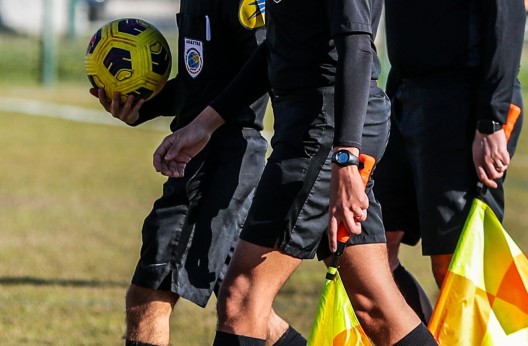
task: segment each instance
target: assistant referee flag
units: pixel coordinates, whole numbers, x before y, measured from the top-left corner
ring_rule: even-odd
[[[317,312],[308,341],[308,346],[368,346],[372,345],[362,328],[355,314],[336,267],[329,267],[328,270],[334,275],[333,279],[327,279],[321,296]]]
[[[441,345],[457,346],[478,345],[528,345],[528,259],[506,232],[490,207],[477,197],[473,203],[472,207],[453,257],[428,327]]]

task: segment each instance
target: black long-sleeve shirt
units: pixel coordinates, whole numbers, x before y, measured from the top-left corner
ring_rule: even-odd
[[[479,86],[476,104],[477,119],[489,119],[505,123],[512,96],[514,83],[519,71],[526,17],[523,0],[385,0],[386,23],[388,52],[391,68],[387,89],[390,95],[402,78],[411,78],[459,74],[470,75],[478,81]]]
[[[382,1],[378,0],[347,1],[341,0],[318,0],[296,1],[283,0],[267,2],[266,15],[267,39],[232,85],[218,98],[211,104],[228,122],[232,119],[231,115],[241,105],[246,104],[269,88],[274,94],[283,95],[307,88],[336,87],[336,101],[335,112],[336,130],[334,145],[350,146],[360,148],[362,131],[368,100],[370,81],[378,78],[380,71],[380,64],[373,44],[381,13]]]
[[[247,11],[241,11],[241,0],[181,0],[180,11],[177,15],[178,33],[178,72],[175,78],[168,81],[163,90],[155,97],[144,103],[140,110],[140,118],[134,126],[159,116],[174,116],[171,126],[172,131],[185,125],[197,116],[225,87],[231,81],[265,37],[264,27],[251,15],[257,12],[258,7],[252,8],[250,3],[244,2]],[[263,119],[268,98],[262,94],[251,103],[239,108],[236,115],[236,125],[263,129]]]

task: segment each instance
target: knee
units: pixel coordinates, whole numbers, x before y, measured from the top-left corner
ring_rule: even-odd
[[[132,284],[129,287],[126,293],[126,305],[127,309],[139,306],[148,304],[150,301],[154,300],[154,290],[137,286]]]
[[[154,310],[158,313],[165,313],[170,315],[175,304],[178,299],[177,295],[171,292],[151,289],[138,286],[132,284],[128,289],[126,295],[126,314],[130,317],[148,314],[149,311]]]
[[[170,317],[173,308],[178,298],[177,294],[167,291],[161,291],[140,287],[132,284],[127,291],[126,298],[126,338],[131,341],[142,342],[146,344],[159,345],[169,345],[169,340]]]
[[[228,283],[224,282],[221,287],[217,305],[217,314],[219,327],[226,331],[236,326],[258,325],[263,326],[268,325],[271,308],[272,297],[262,290],[256,290],[255,285],[246,277],[241,276]]]

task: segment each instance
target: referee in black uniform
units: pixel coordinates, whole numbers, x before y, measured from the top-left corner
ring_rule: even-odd
[[[415,245],[421,238],[423,254],[431,257],[433,275],[439,288],[443,281],[473,200],[477,194],[477,184],[479,180],[488,187],[484,198],[501,220],[504,214],[504,194],[503,185],[506,169],[515,150],[522,125],[522,113],[514,125],[511,137],[507,143],[503,129],[511,103],[523,108],[520,84],[517,79],[520,64],[526,16],[522,0],[413,0],[409,1],[385,0],[388,53],[391,65],[387,89],[392,102],[392,128],[386,154],[375,173],[375,192],[382,205],[391,265],[396,281],[408,301],[426,322],[432,312],[419,285],[399,263],[398,252],[400,243]]]
[[[261,97],[252,104],[237,110],[236,119],[215,132],[206,148],[188,164],[186,177],[182,178],[168,178],[163,187],[163,193],[143,223],[141,255],[126,296],[127,345],[169,345],[169,319],[175,303],[181,297],[205,307],[213,291],[217,292],[223,279],[241,228],[244,223],[256,185],[264,168],[267,143],[260,133],[263,128],[263,119],[268,99],[267,95]],[[113,102],[109,103],[100,91],[99,98],[104,107],[116,117],[134,127],[158,116],[175,117],[169,127],[174,131],[190,122],[233,78],[265,37],[264,19],[259,7],[252,1],[226,0],[181,0],[177,21],[179,33],[178,42],[178,73],[155,98],[146,102],[129,97],[125,104],[119,105],[119,95],[115,95]],[[276,345],[288,345],[291,338],[304,339],[284,321],[273,313],[270,319],[269,341],[273,343],[282,338]]]
[[[436,345],[434,339],[400,294],[393,280],[388,264],[380,207],[372,192],[372,181],[365,190],[358,169],[358,154],[363,153],[380,160],[385,148],[389,127],[389,101],[376,82],[380,69],[374,43],[382,6],[381,0],[344,1],[340,0],[275,0],[266,2],[267,38],[231,86],[188,126],[167,137],[154,154],[154,166],[163,174],[177,177],[188,174],[188,159],[198,153],[218,126],[236,121],[237,110],[271,89],[275,121],[272,142],[273,152],[269,158],[219,296],[218,309],[219,322],[214,345],[265,345],[267,322],[275,296],[303,259],[317,257],[327,260],[335,249],[338,223],[342,223],[353,236],[341,259],[340,274],[364,330],[377,345]]]

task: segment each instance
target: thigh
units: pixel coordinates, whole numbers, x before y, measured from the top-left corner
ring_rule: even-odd
[[[232,260],[227,272],[224,285],[222,285],[221,291],[224,291],[224,286],[228,289],[234,285],[240,288],[244,286],[243,290],[248,294],[257,297],[262,293],[262,300],[268,302],[261,302],[267,305],[271,304],[272,300],[287,280],[300,264],[302,260],[286,254],[280,251],[264,247],[240,240],[234,252]],[[255,302],[246,302],[249,304],[260,304],[258,297]]]
[[[419,225],[413,174],[406,151],[406,144],[402,137],[398,124],[395,119],[401,117],[400,113],[405,111],[399,102],[397,98],[393,98],[391,106],[391,124],[390,133],[384,156],[377,165],[375,171],[373,172],[374,190],[375,195],[381,205],[383,222],[386,232],[401,231],[405,232],[401,242],[410,245],[416,245],[420,238],[420,230]]]
[[[272,141],[273,150],[258,186],[241,238],[254,244],[269,248],[275,248],[298,258],[312,258],[328,223],[328,194],[330,175],[329,157],[333,138],[333,93],[317,90],[310,90],[274,100],[275,132]]]
[[[387,283],[394,282],[390,279],[392,274],[389,268],[387,257],[387,250],[385,244],[366,244],[362,245],[348,246],[339,259],[339,271],[344,284],[351,296],[365,296],[372,300],[375,295],[384,293],[375,288],[378,287],[385,287]],[[376,267],[376,271],[371,269]]]
[[[142,237],[142,245],[139,260],[132,279],[132,283],[138,286],[152,289],[171,290],[171,272],[176,260],[176,254],[175,249],[181,240],[186,220],[189,213],[189,200],[187,192],[187,185],[192,175],[202,167],[204,155],[198,155],[190,164],[188,168],[192,173],[181,179],[170,178],[164,183],[162,196],[155,201],[151,211],[144,221],[141,233]]]
[[[379,331],[380,325],[390,325],[395,329],[404,328],[410,324],[416,325],[418,318],[406,303],[395,283],[388,263],[386,246],[383,242],[378,244],[370,244],[356,245],[347,247],[340,259],[339,266],[340,275],[356,313],[358,317],[370,334],[375,334]]]
[[[477,179],[472,158],[472,144],[475,128],[475,107],[476,89],[475,84],[470,81],[429,80],[425,81],[404,83],[397,91],[398,100],[405,109],[395,121],[399,129],[411,169],[422,240],[423,254],[428,255],[453,253],[476,191]]]
[[[390,127],[390,103],[387,97],[383,91],[376,87],[371,87],[371,92],[369,96],[369,100],[362,139],[361,153],[369,155],[375,158],[377,164],[383,161],[383,157],[386,150]],[[369,199],[369,207],[367,211],[367,219],[362,224],[362,234],[350,237],[350,244],[384,243],[386,241],[385,236],[385,230],[382,219],[382,212],[380,203],[373,188],[375,183],[373,178],[367,184],[366,192]],[[376,164],[374,171],[378,169]]]
[[[189,213],[183,227],[186,231],[175,249],[175,259],[173,273],[173,287],[181,296],[202,306],[206,304],[213,290],[221,284],[230,260],[231,253],[234,248],[251,203],[252,198],[264,166],[267,143],[259,132],[253,129],[233,129],[224,129],[212,139],[208,158],[201,169],[194,175],[187,185],[187,190],[190,200]]]
[[[254,191],[265,163],[266,142],[256,130],[223,128],[212,138],[210,143],[202,153],[191,161],[187,168],[186,177],[175,179],[171,178],[165,183],[163,196],[155,202],[153,209],[145,221],[142,233],[143,243],[140,259],[132,282],[139,286],[163,290],[169,290],[201,306],[205,306],[214,288],[220,284],[225,273],[230,254],[234,247],[251,202]]]
[[[215,142],[209,159],[204,168],[204,177],[198,192],[201,196],[195,205],[191,205],[191,214],[188,222],[195,224],[195,230],[188,244],[187,254],[184,259],[179,281],[182,283],[188,280],[191,287],[206,289],[209,294],[213,287],[217,290],[222,281],[252,201],[253,196],[264,167],[267,147],[266,141],[257,130],[251,129],[236,129],[234,134],[227,134],[221,141]]]

